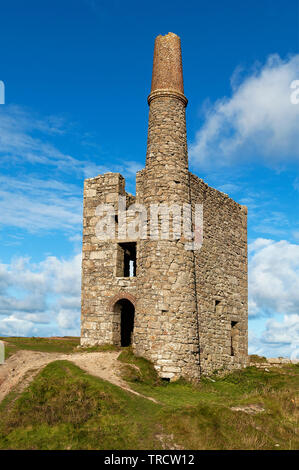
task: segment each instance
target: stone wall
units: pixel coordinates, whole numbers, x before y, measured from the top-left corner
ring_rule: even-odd
[[[234,201],[225,194],[210,187],[195,175],[190,174],[190,184],[193,204],[203,204],[203,245],[200,251],[195,251],[196,263],[196,281],[199,327],[200,355],[201,374],[207,374],[216,369],[224,368],[228,370],[245,366],[247,362],[247,308],[247,209]]]
[[[88,345],[103,344],[116,342],[113,333],[114,324],[119,322],[119,318],[115,318],[114,306],[118,299],[127,298],[135,302],[136,292],[136,278],[117,277],[118,239],[106,241],[101,241],[96,235],[96,226],[100,219],[96,212],[97,205],[109,203],[114,205],[116,212],[118,208],[118,202],[119,196],[126,197],[128,206],[134,202],[135,198],[125,192],[125,180],[119,173],[108,173],[101,176],[85,180],[84,189],[83,218],[82,290],[81,300],[82,304],[81,313],[81,345]]]
[[[254,360],[249,357],[249,365],[257,368],[266,370],[270,368],[276,367],[280,368],[286,365],[290,365],[294,364],[295,365],[299,363],[299,359],[292,359],[294,360],[287,358],[263,358],[264,360],[263,362],[262,360],[258,361]]]
[[[146,357],[153,362],[161,377],[175,379],[182,375],[192,379],[199,378],[200,374],[209,374],[218,369],[229,370],[247,365],[247,212],[245,207],[241,206],[224,194],[210,187],[199,178],[190,173],[186,184],[184,168],[182,172],[181,192],[177,192],[171,177],[163,175],[163,192],[159,191],[161,184],[155,173],[145,169],[137,174],[137,185],[136,198],[126,193],[124,178],[119,174],[110,173],[85,181],[82,277],[82,345],[89,345],[110,343],[119,344],[114,333],[119,320],[114,307],[118,300],[124,298],[131,300],[135,307],[135,319],[133,339],[133,348],[136,354]],[[94,209],[101,203],[112,203],[117,211],[119,196],[126,196],[127,208],[133,203],[143,203],[147,208],[151,204],[171,201],[173,196],[181,204],[191,199],[193,204],[203,204],[203,245],[200,251],[186,251],[182,239],[160,240],[138,240],[137,245],[137,277],[120,277],[118,271],[119,241],[116,231],[115,238],[103,243],[96,236],[96,225],[99,219]],[[234,351],[232,356],[232,334]]]

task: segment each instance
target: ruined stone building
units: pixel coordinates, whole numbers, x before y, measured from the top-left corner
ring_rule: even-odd
[[[246,366],[247,359],[247,210],[223,193],[209,186],[197,176],[188,171],[188,161],[185,112],[187,100],[184,94],[180,38],[172,33],[158,37],[155,42],[151,93],[148,97],[149,113],[146,166],[136,174],[136,197],[125,192],[125,179],[118,173],[108,173],[85,180],[84,189],[83,256],[82,267],[82,324],[81,345],[115,344],[122,346],[132,345],[134,353],[152,361],[160,377],[169,380],[175,380],[181,376],[197,380],[201,374],[209,374],[216,370],[229,370]],[[118,215],[112,216],[117,227],[112,239],[100,239],[95,232],[100,218],[97,207],[103,204],[112,204],[117,214],[120,199],[125,202],[127,208],[133,204],[141,204],[147,208],[153,205],[192,205],[191,217],[193,225],[195,205],[203,205],[203,240],[201,249],[187,250],[184,236],[172,237],[143,237],[136,239],[117,233]]]

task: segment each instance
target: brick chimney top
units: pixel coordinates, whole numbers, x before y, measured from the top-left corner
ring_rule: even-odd
[[[184,95],[181,48],[180,37],[171,32],[164,36],[160,35],[156,37],[155,41],[153,67],[152,78],[151,93],[148,100],[150,102],[153,98],[166,94],[166,92],[173,94],[184,101],[187,105],[187,100]]]

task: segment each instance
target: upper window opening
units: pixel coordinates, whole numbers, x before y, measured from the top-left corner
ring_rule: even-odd
[[[117,264],[117,268],[116,273],[117,277],[136,277],[136,242],[132,242],[128,243],[118,243]]]

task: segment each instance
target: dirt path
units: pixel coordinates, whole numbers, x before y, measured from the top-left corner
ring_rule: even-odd
[[[0,403],[6,395],[14,389],[17,389],[18,393],[22,392],[30,383],[39,371],[49,363],[58,360],[69,360],[88,373],[110,382],[133,394],[144,397],[157,403],[156,400],[150,397],[146,397],[131,389],[125,381],[121,377],[121,364],[117,359],[120,352],[116,351],[87,353],[75,353],[71,354],[51,353],[47,353],[35,351],[28,351],[22,350],[17,352],[12,356],[2,365],[0,365]]]

